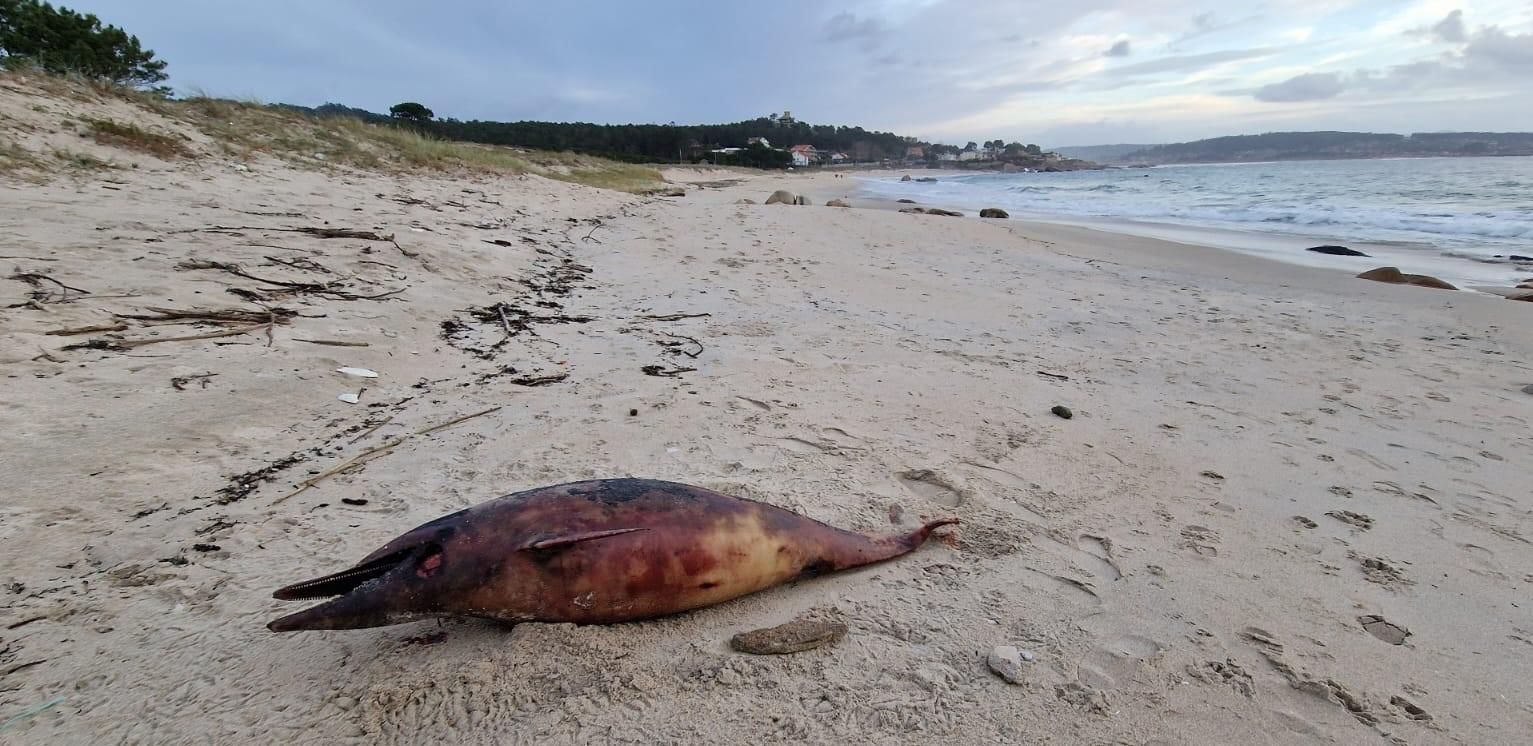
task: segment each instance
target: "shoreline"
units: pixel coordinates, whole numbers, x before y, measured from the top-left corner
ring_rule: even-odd
[[[1441,278],[1468,292],[1497,295],[1516,292],[1518,283],[1533,277],[1533,263],[1484,259],[1428,244],[1408,241],[1371,241],[1343,240],[1306,232],[1243,230],[1229,227],[1125,218],[1081,216],[1073,214],[1010,210],[1013,220],[1085,228],[1107,233],[1202,246],[1293,265],[1318,268],[1355,275],[1383,266],[1395,266],[1406,272]],[[874,193],[865,185],[850,196],[865,207],[899,207],[891,197]],[[1345,257],[1305,251],[1308,247],[1336,243],[1367,253],[1368,257]],[[976,216],[979,206],[940,200],[918,200],[916,205],[963,211],[966,217]],[[861,182],[891,182],[901,176],[921,174],[918,170],[894,171],[887,177],[857,179]]]

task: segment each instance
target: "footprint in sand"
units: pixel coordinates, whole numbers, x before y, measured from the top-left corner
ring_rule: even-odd
[[[1146,637],[1131,634],[1119,637],[1088,652],[1077,664],[1077,679],[1083,684],[1099,690],[1110,690],[1133,680],[1143,667],[1153,662],[1164,648],[1160,643]]]
[[[957,507],[964,502],[963,491],[948,480],[929,469],[913,469],[900,472],[896,475],[902,484],[914,494],[950,507]]]
[[[1370,530],[1374,522],[1372,518],[1366,515],[1350,511],[1341,510],[1327,512],[1326,515],[1335,519],[1354,526],[1362,530]]]
[[[773,408],[764,401],[742,396],[736,396],[737,400],[744,403],[750,407],[763,411],[769,411]]]
[[[1182,537],[1181,547],[1188,549],[1201,556],[1214,557],[1219,556],[1217,547],[1219,539],[1217,532],[1210,528],[1194,525],[1190,525],[1183,528],[1180,533]]]
[[[1076,548],[1090,556],[1096,561],[1092,569],[1095,574],[1110,581],[1115,581],[1121,579],[1122,573],[1111,554],[1111,540],[1104,537],[1083,534],[1076,538]]]

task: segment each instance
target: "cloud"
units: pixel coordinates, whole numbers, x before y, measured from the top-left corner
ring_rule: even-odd
[[[875,17],[859,18],[855,13],[841,11],[827,20],[822,30],[822,37],[825,41],[833,43],[848,42],[857,42],[865,50],[869,50],[877,46],[889,34],[889,30],[881,20]]]
[[[1265,57],[1278,53],[1278,49],[1269,47],[1239,50],[1230,50],[1190,55],[1174,55],[1131,65],[1126,65],[1109,69],[1103,74],[1117,76],[1200,70],[1229,62]]]
[[[1173,47],[1192,40],[1242,26],[1258,20],[1262,17],[1255,15],[1228,21],[1221,21],[1213,10],[1196,15],[1192,20],[1192,28],[1172,42]]]
[[[1533,73],[1533,33],[1523,34],[1508,34],[1497,26],[1489,26],[1478,31],[1463,52],[1464,57],[1471,62],[1482,61],[1492,66],[1508,72],[1524,72]]]
[[[1310,73],[1291,78],[1285,81],[1260,87],[1252,94],[1257,100],[1272,103],[1286,103],[1325,100],[1336,97],[1346,88],[1346,84],[1338,73]]]
[[[1467,39],[1467,35],[1463,20],[1463,10],[1455,9],[1444,18],[1429,29],[1440,40],[1451,43],[1464,43]]]
[[[1131,41],[1126,39],[1115,42],[1104,54],[1104,56],[1117,58],[1126,57],[1131,54]]]

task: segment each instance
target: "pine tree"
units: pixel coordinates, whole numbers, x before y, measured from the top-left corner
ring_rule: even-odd
[[[152,87],[166,79],[166,62],[155,59],[153,50],[143,49],[138,38],[115,26],[103,24],[94,14],[83,14],[39,0],[0,0],[0,61],[7,66],[35,66],[52,73],[73,73],[132,87]]]

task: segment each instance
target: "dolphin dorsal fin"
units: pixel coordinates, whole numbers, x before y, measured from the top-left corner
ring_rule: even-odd
[[[564,548],[582,542],[600,539],[635,532],[649,530],[641,527],[583,532],[548,538],[537,539],[527,543],[520,549],[527,550],[542,550]]]

